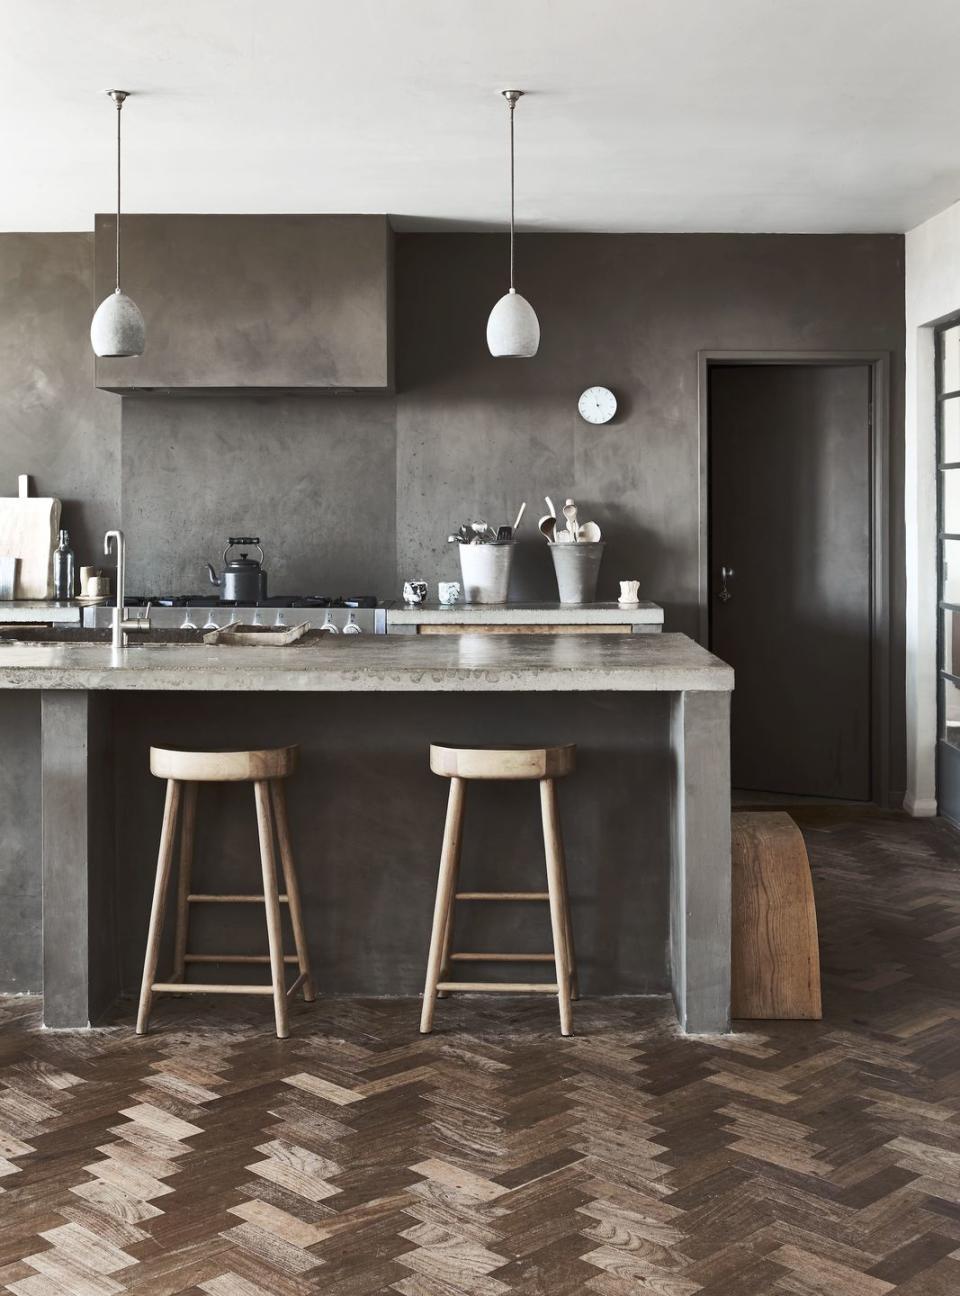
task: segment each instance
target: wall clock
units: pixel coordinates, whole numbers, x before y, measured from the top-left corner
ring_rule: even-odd
[[[588,422],[594,424],[603,424],[609,422],[617,412],[617,401],[615,395],[607,388],[600,386],[592,386],[584,391],[579,399],[578,408],[580,415]]]

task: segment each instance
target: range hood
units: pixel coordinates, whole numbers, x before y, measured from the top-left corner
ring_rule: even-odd
[[[386,215],[124,215],[123,276],[148,322],[147,345],[142,357],[96,359],[96,387],[124,395],[183,394],[343,393],[393,390],[393,234]],[[113,287],[115,215],[97,215],[95,223],[95,289],[98,302]]]

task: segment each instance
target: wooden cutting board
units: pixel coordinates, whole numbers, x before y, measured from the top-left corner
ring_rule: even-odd
[[[15,595],[16,599],[45,599],[53,596],[52,555],[57,543],[61,509],[61,503],[58,499],[44,497],[22,498],[0,497],[0,555],[14,556],[18,561]]]

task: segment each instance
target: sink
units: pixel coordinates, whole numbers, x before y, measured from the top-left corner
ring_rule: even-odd
[[[0,647],[4,644],[109,645],[111,641],[111,632],[109,628],[96,629],[71,625],[67,626],[56,625],[28,626],[12,624],[0,626]],[[202,632],[164,628],[155,628],[145,632],[134,632],[129,635],[129,646],[141,645],[202,644]]]

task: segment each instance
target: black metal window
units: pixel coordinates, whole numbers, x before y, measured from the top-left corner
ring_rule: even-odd
[[[936,393],[938,480],[938,568],[939,629],[938,640],[939,692],[939,735],[942,741],[960,748],[960,322],[953,320],[936,329]]]

